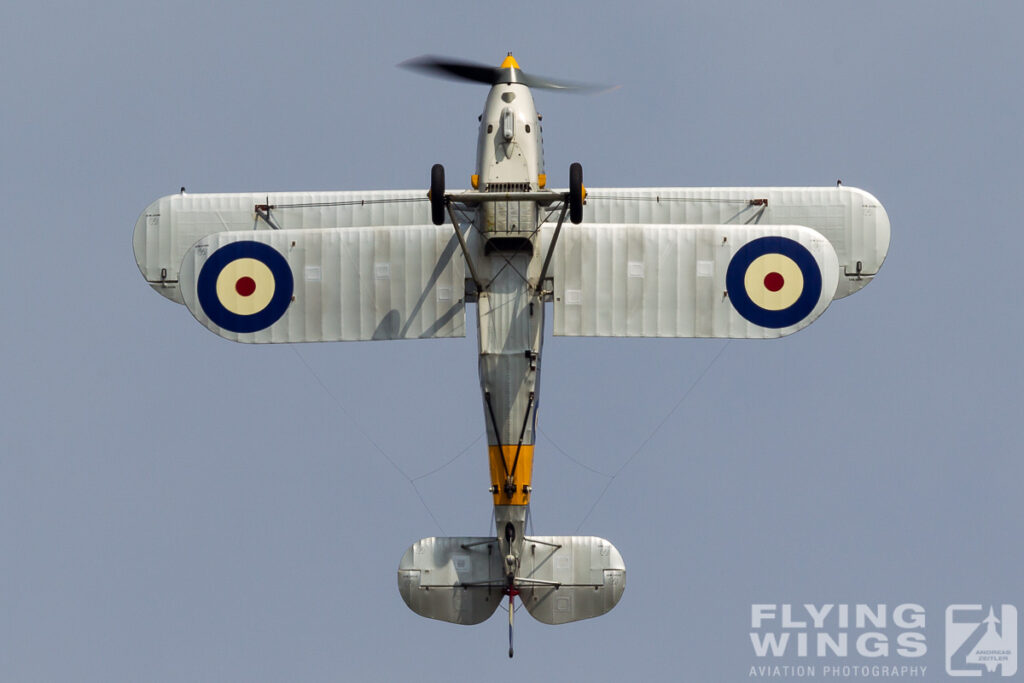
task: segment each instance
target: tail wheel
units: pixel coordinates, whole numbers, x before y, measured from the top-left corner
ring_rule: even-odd
[[[582,180],[583,176],[582,166],[577,162],[570,164],[569,181],[569,213],[570,221],[574,224],[578,224],[582,222],[583,214],[583,204],[585,193]]]
[[[444,167],[440,164],[434,164],[431,170],[431,181],[429,198],[430,198],[432,222],[436,225],[442,225],[445,221],[445,186]]]

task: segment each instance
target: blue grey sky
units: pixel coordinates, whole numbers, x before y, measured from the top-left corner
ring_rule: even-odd
[[[1024,603],[1021,313],[1018,218],[1024,147],[1020,3],[370,3],[14,2],[0,21],[0,179],[6,246],[0,253],[0,383],[0,679],[14,681],[155,681],[514,680],[745,680],[755,660],[749,639],[751,603],[919,603],[928,610],[928,654],[919,661],[938,675],[943,665],[943,611],[950,602]],[[579,160],[590,186],[854,185],[879,197],[892,221],[892,249],[875,283],[834,305],[807,330],[779,341],[546,339],[532,510],[536,534],[595,534],[616,543],[629,571],[620,606],[600,619],[551,628],[519,614],[516,660],[507,661],[503,618],[466,628],[419,618],[396,592],[395,568],[406,547],[423,536],[490,534],[490,501],[473,333],[461,340],[250,347],[221,340],[145,285],[134,263],[130,239],[137,216],[154,198],[178,191],[427,188],[430,164],[445,163],[450,185],[468,185],[485,87],[432,80],[394,67],[403,59],[431,52],[497,64],[510,49],[527,72],[622,86],[589,98],[538,92],[551,183]]]

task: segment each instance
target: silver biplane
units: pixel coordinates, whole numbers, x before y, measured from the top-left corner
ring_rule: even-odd
[[[476,303],[479,371],[496,529],[492,537],[431,537],[416,542],[404,553],[398,568],[398,589],[409,608],[423,616],[461,624],[482,623],[507,597],[511,643],[515,597],[542,623],[559,624],[603,615],[617,605],[626,584],[623,557],[608,540],[587,536],[527,536],[525,526],[531,493],[543,331],[548,313],[556,336],[640,337],[777,338],[805,328],[835,300],[859,291],[877,274],[889,246],[890,222],[884,209],[874,196],[854,187],[736,188],[584,188],[581,165],[570,165],[567,189],[550,189],[543,159],[542,128],[531,90],[583,88],[524,73],[510,53],[498,68],[425,56],[405,66],[490,85],[479,123],[476,166],[468,189],[448,190],[441,165],[431,168],[430,190],[179,194],[159,198],[143,211],[134,230],[134,250],[141,273],[157,293],[186,306],[199,322],[223,338],[250,344],[464,337],[467,303]]]

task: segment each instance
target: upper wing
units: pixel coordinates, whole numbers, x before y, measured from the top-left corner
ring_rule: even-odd
[[[801,226],[715,225],[634,225],[586,223],[563,227],[552,258],[554,335],[567,336],[767,338],[781,337],[806,327],[825,310],[835,295],[839,272],[836,254],[830,242],[817,231]]]
[[[465,336],[465,263],[451,226],[431,226],[428,201],[423,190],[397,191],[200,194],[169,195],[154,202],[139,217],[132,242],[140,271],[157,292],[186,305],[199,321],[224,338],[247,342],[335,341]]]
[[[181,194],[162,197],[151,204],[138,219],[133,236],[133,245],[138,266],[144,277],[158,292],[179,303],[184,303],[178,285],[180,264],[187,250],[199,240],[215,232],[238,231],[267,231],[279,229],[313,229],[355,227],[424,225],[430,223],[429,203],[423,190],[395,191]]]
[[[181,262],[179,286],[183,301],[200,323],[219,335],[234,341],[259,343],[379,340],[465,336],[465,262],[451,226],[413,225],[401,226],[214,232],[201,239],[186,252]]]
[[[840,277],[834,298],[842,298],[865,286],[879,270],[889,249],[890,223],[886,212],[879,201],[869,193],[854,187],[839,186],[813,188],[644,188],[588,189],[583,222],[595,224],[664,224],[799,225],[811,228],[825,237],[831,244],[838,259]]]

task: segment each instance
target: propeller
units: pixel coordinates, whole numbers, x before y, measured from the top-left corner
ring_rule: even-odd
[[[579,93],[593,93],[612,89],[607,86],[552,79],[524,73],[510,52],[499,67],[493,67],[483,64],[430,55],[413,58],[402,62],[398,66],[430,75],[455,80],[464,80],[492,85],[502,83],[519,83],[531,88],[547,89]]]

